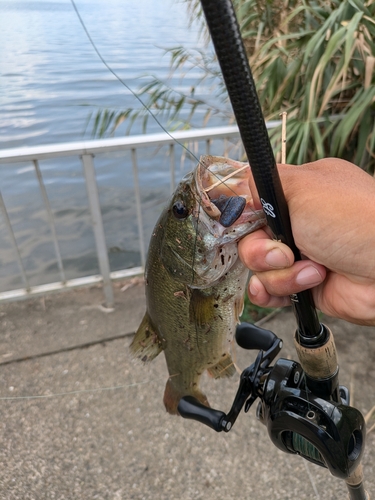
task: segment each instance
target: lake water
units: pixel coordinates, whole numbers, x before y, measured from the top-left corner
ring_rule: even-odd
[[[0,0],[0,148],[8,148],[74,141],[92,137],[92,123],[88,122],[90,115],[103,108],[118,110],[130,107],[138,108],[142,105],[103,65],[89,41],[70,0]],[[171,0],[76,0],[77,7],[91,36],[105,60],[134,91],[152,74],[165,81],[168,77],[170,60],[163,49],[181,45],[191,48],[203,48],[203,43],[199,38],[197,25],[189,25],[185,3]],[[98,269],[81,165],[78,159],[43,161],[40,165],[56,221],[58,237],[67,278],[96,274]],[[33,167],[29,164],[0,166],[0,188],[6,204],[31,285],[59,280],[56,258]],[[112,270],[140,265],[130,157],[98,155],[95,160],[106,238]],[[145,223],[145,236],[147,240],[168,192],[168,158],[155,164],[155,150],[140,157],[140,176]],[[0,225],[0,290],[13,289],[23,285],[6,228],[2,219]],[[201,73],[193,68],[184,79],[176,76],[168,83],[183,92],[196,83]],[[200,84],[196,92],[200,96],[210,100],[210,88]],[[150,118],[148,132],[160,132],[160,127]],[[141,125],[137,122],[130,133],[141,133]],[[125,134],[124,125],[115,134]],[[185,169],[193,166],[185,161]]]
[[[49,1],[45,0],[0,0],[0,69],[1,73],[0,102],[0,147],[4,148],[39,144],[65,142],[91,136],[91,125],[85,133],[88,116],[102,107],[117,109],[140,106],[139,102],[105,67],[96,54],[81,25],[70,0]],[[169,70],[169,57],[164,55],[164,48],[182,45],[193,47],[199,45],[197,27],[188,26],[186,5],[178,1],[168,0],[76,0],[76,4],[88,30],[99,50],[106,61],[132,89],[137,90],[142,75],[154,74],[163,80],[167,78]],[[179,90],[184,91],[197,77],[196,70],[183,82],[179,82]],[[151,124],[150,132],[159,130],[157,124]],[[132,133],[141,132],[135,128]]]

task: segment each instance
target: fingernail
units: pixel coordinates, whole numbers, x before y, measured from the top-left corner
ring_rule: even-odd
[[[296,280],[297,284],[302,285],[314,285],[319,284],[322,282],[322,278],[317,269],[311,266],[309,266],[300,271],[296,278]]]
[[[256,284],[259,280],[256,276],[252,276],[251,280],[250,278],[249,289],[250,293],[252,296],[256,296],[259,292],[259,290],[256,286]]]
[[[276,268],[281,268],[288,267],[289,265],[289,261],[286,255],[279,248],[275,248],[270,251],[267,254],[265,258],[265,262],[270,266]]]

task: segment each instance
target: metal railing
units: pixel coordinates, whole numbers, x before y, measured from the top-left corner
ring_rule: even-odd
[[[173,137],[163,133],[67,143],[11,149],[0,150],[0,164],[9,164],[30,162],[35,171],[51,234],[60,281],[34,286],[30,286],[23,260],[5,203],[0,192],[0,209],[17,262],[24,287],[0,293],[0,301],[18,300],[37,295],[59,291],[70,288],[102,283],[107,306],[113,306],[113,294],[112,281],[118,279],[134,276],[143,272],[145,262],[146,248],[143,235],[142,209],[138,174],[137,151],[142,148],[147,148],[153,146],[169,146],[170,166],[170,191],[174,191],[175,183],[175,148],[187,142],[192,143],[206,142],[205,150],[206,154],[210,154],[210,147],[213,140],[231,140],[240,138],[237,126],[229,126],[174,132]],[[54,217],[39,165],[40,160],[80,156],[82,164],[87,193],[93,231],[100,274],[66,280],[63,260],[61,254]],[[141,266],[111,272],[106,244],[96,176],[94,165],[94,156],[100,153],[112,153],[126,150],[131,152],[139,243],[139,250],[141,258]],[[270,122],[266,125],[270,128],[277,126],[280,122]]]

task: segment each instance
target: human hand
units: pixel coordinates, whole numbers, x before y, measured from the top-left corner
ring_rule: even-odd
[[[299,166],[277,165],[289,209],[294,240],[305,260],[294,262],[293,252],[285,244],[272,240],[266,230],[259,230],[243,238],[239,244],[239,254],[242,261],[254,273],[250,280],[248,293],[252,303],[264,307],[279,307],[291,304],[289,295],[311,288],[316,307],[326,314],[362,325],[375,325],[375,179],[356,166],[343,160],[330,158]],[[250,179],[250,187],[259,208],[254,182]]]

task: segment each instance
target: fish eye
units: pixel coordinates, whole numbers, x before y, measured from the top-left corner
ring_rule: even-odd
[[[181,200],[179,200],[175,202],[172,209],[173,211],[174,216],[178,219],[185,219],[189,214],[189,210]]]

